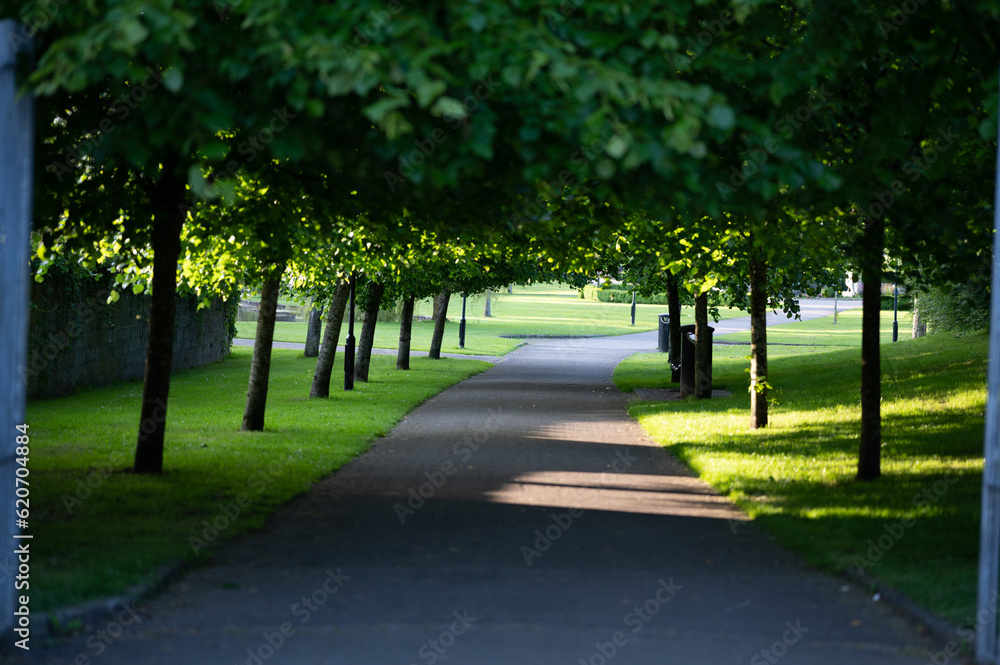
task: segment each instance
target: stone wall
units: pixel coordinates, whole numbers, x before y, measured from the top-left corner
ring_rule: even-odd
[[[144,374],[150,300],[146,295],[135,295],[127,289],[114,304],[106,304],[113,282],[110,277],[98,281],[85,277],[50,273],[42,283],[34,282],[32,286],[28,362],[25,372],[29,399],[65,395],[81,388],[98,386],[115,382],[141,380]],[[225,305],[220,298],[209,307],[197,312],[197,302],[192,298],[178,298],[173,353],[173,370],[189,368],[221,360],[228,355],[231,343]]]

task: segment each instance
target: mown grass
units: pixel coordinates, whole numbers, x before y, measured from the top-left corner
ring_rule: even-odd
[[[630,412],[650,434],[724,494],[736,501],[756,522],[815,565],[830,572],[859,567],[956,624],[974,623],[985,405],[986,334],[943,335],[883,344],[883,423],[882,478],[875,482],[856,482],[860,408],[860,349],[845,347],[845,337],[815,333],[830,321],[820,320],[769,330],[769,339],[794,338],[831,342],[829,347],[770,347],[770,381],[778,390],[768,429],[749,431],[748,347],[715,347],[714,381],[733,390],[730,398],[675,403],[632,402]],[[665,361],[658,354],[645,354],[625,360],[616,371],[615,380],[623,390],[662,383]]]
[[[354,392],[333,391],[330,399],[311,400],[307,397],[316,360],[301,358],[301,352],[274,350],[265,432],[240,432],[251,355],[250,350],[237,348],[227,362],[176,373],[172,379],[165,453],[165,472],[160,476],[139,476],[129,473],[138,425],[141,383],[121,384],[57,399],[32,402],[26,410],[32,449],[30,458],[32,559],[31,609],[39,611],[117,593],[146,580],[157,567],[182,559],[204,558],[211,548],[196,554],[194,536],[211,546],[258,527],[282,504],[366,449],[371,440],[387,431],[418,404],[456,382],[490,366],[481,361],[413,359],[411,372],[397,372],[392,357],[373,357],[369,384],[358,383]],[[224,525],[218,537],[205,537],[206,521]]]
[[[492,298],[492,317],[484,317],[484,296],[478,295],[467,299],[466,315],[467,323],[465,349],[458,348],[459,322],[461,315],[461,296],[453,294],[450,302],[443,347],[444,352],[484,355],[503,355],[521,345],[524,341],[499,336],[538,335],[562,336],[567,335],[618,335],[657,329],[657,315],[666,312],[666,305],[637,305],[635,326],[631,326],[631,304],[588,301],[580,299],[576,289],[561,284],[537,284],[524,287],[515,286],[513,295],[503,291]],[[304,343],[307,326],[306,322],[279,322],[275,328],[275,341]],[[376,326],[375,343],[376,348],[398,348],[399,323],[381,322]],[[413,323],[411,348],[415,352],[426,352],[429,348],[434,325],[429,320]],[[254,338],[256,325],[252,322],[239,322],[237,338]],[[431,316],[431,300],[417,302],[415,316]],[[732,318],[746,315],[743,311],[721,308],[720,318]],[[693,323],[693,308],[683,308],[682,323]],[[346,334],[346,322],[341,335],[341,344]],[[354,334],[360,334],[360,324]]]

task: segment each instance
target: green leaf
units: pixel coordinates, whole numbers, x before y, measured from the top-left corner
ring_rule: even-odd
[[[149,34],[147,29],[138,19],[132,18],[122,21],[119,25],[124,42],[129,46],[134,47],[144,41]]]
[[[628,144],[621,136],[615,135],[607,142],[606,151],[608,155],[617,160],[620,160],[625,155],[629,148]]]
[[[733,109],[727,105],[723,104],[715,104],[709,110],[707,119],[709,124],[723,130],[731,130],[735,124],[735,115]]]
[[[316,99],[309,99],[306,104],[306,110],[313,118],[321,118],[325,113],[325,104],[322,100]]]
[[[137,283],[132,286],[132,290],[135,295],[138,295],[144,292],[145,287],[142,283]]]
[[[467,23],[474,33],[480,33],[488,26],[488,20],[485,14],[477,13],[471,16],[467,19]]]
[[[434,104],[430,111],[435,115],[451,118],[463,118],[467,116],[466,110],[461,101],[447,96],[441,96]]]
[[[379,123],[394,110],[409,105],[409,100],[405,97],[397,96],[395,97],[385,97],[370,105],[363,110],[364,114],[374,123]]]
[[[418,105],[422,108],[426,108],[429,104],[446,91],[447,85],[442,81],[436,80],[434,81],[426,81],[417,86],[416,93]]]
[[[163,82],[165,86],[170,92],[177,93],[180,91],[183,86],[184,80],[184,74],[181,68],[175,65],[163,73]]]

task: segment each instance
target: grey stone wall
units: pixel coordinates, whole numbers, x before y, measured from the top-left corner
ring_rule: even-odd
[[[65,395],[81,388],[142,379],[144,373],[149,311],[149,296],[137,296],[126,290],[114,304],[106,303],[113,281],[109,278],[96,282],[91,279],[49,274],[42,283],[34,282],[32,287],[28,362],[22,373],[26,375],[28,399]],[[198,366],[221,360],[228,355],[231,343],[224,304],[220,299],[198,312],[195,299],[178,298],[173,355],[173,370]]]

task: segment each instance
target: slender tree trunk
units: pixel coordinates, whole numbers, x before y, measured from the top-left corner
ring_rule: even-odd
[[[926,335],[926,323],[921,318],[918,306],[918,298],[916,294],[914,294],[912,308],[912,338],[922,337]]]
[[[444,296],[444,291],[434,296],[432,303],[432,313],[431,318],[434,322],[438,319],[440,310],[441,310],[442,299]]]
[[[670,321],[669,326],[670,341],[669,358],[671,365],[671,382],[676,383],[680,381],[681,343],[681,309],[678,280],[672,275],[667,281],[668,313]]]
[[[752,430],[764,427],[768,424],[767,363],[767,332],[766,327],[767,305],[767,263],[754,257],[749,263],[750,289],[751,349],[750,381],[751,411],[750,426]]]
[[[857,479],[862,480],[876,480],[880,475],[881,432],[880,335],[882,265],[884,249],[885,229],[883,220],[866,218],[862,251],[862,279],[864,284],[862,321],[861,404],[861,425]]]
[[[695,397],[699,399],[710,399],[712,395],[711,367],[712,359],[712,346],[711,333],[708,329],[708,316],[707,293],[703,293],[695,298]]]
[[[436,314],[435,324],[430,347],[429,357],[433,359],[440,359],[448,307],[451,293],[449,290],[444,290],[435,300],[440,303],[440,307]]]
[[[253,355],[250,371],[246,405],[242,425],[243,431],[263,431],[264,424],[275,319],[280,289],[280,282],[284,266],[274,268],[265,280],[262,288]]]
[[[181,246],[180,237],[188,208],[185,204],[186,178],[177,175],[177,160],[168,160],[164,165],[160,178],[150,193],[155,215],[152,234],[153,273],[142,403],[138,436],[132,471],[137,474],[160,474],[163,468],[164,439],[172,360],[175,323],[176,273]]]
[[[336,350],[339,339],[350,290],[350,285],[348,281],[341,281],[336,286],[331,301],[327,304],[324,335],[320,348],[310,393],[310,397],[329,397],[331,377],[335,359]]]
[[[410,370],[410,350],[414,305],[415,297],[409,296],[404,299],[402,308],[396,369],[401,370]]]
[[[384,282],[369,281],[367,292],[367,305],[361,333],[359,340],[355,368],[355,381],[367,382],[369,377],[369,371],[377,319],[385,287]]]
[[[492,317],[491,308],[491,297],[492,293],[490,289],[487,289],[485,293],[485,300],[484,317]]]
[[[322,307],[313,307],[309,309],[308,319],[308,323],[304,354],[305,357],[318,357],[321,336],[322,318],[323,314]]]

